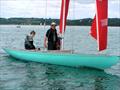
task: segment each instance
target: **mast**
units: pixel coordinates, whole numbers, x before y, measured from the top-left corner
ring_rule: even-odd
[[[60,32],[62,39],[62,43],[61,41],[62,45],[61,49],[63,50],[64,48],[64,35],[66,26],[66,22],[68,13],[69,3],[70,0],[62,0],[61,9],[60,22],[60,27],[59,25]]]
[[[97,10],[96,11],[96,16],[97,20],[96,18],[97,26],[97,34],[98,48],[99,51],[105,50],[107,47],[107,38],[108,26],[107,28],[108,22],[108,0],[96,0],[96,6]]]
[[[62,29],[62,46],[61,48],[63,51],[64,47],[64,31],[65,27],[64,29],[65,23],[65,13],[66,9],[65,11],[66,0],[64,0],[63,5],[63,15],[62,20],[63,18]]]

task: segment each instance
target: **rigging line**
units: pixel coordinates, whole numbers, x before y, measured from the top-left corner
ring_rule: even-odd
[[[45,14],[43,18],[44,18],[43,21],[43,28],[44,32],[46,28],[46,24],[47,12],[47,0],[45,1],[43,1],[45,5]],[[47,37],[45,36],[44,36],[45,38]],[[45,50],[47,49],[45,48],[44,48]],[[44,42],[45,42],[45,41],[44,40]]]
[[[75,1],[73,1],[73,10],[72,11],[73,11],[73,22],[75,20]],[[74,38],[72,38],[72,52],[71,53],[75,53],[73,52],[74,51]],[[74,32],[72,32],[72,30],[70,30],[71,31],[71,36],[73,37],[74,36]],[[75,28],[73,24],[73,30],[75,30]],[[74,24],[74,23],[73,23]]]
[[[70,29],[70,36],[71,40],[72,40],[70,44],[71,44],[71,53],[73,53],[72,50],[73,52],[72,48],[73,50],[72,46],[73,42],[72,36],[73,38],[72,33],[72,29]],[[71,17],[71,10],[68,11],[70,17]],[[70,23],[68,24],[72,24],[71,21],[71,20],[69,17]],[[70,4],[71,6],[71,1]]]
[[[47,17],[47,0],[45,2],[45,15],[44,20],[45,18],[44,23],[44,31],[46,29],[46,25],[47,19],[46,21]]]

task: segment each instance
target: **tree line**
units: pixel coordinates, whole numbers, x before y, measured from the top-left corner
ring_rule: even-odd
[[[50,23],[54,21],[55,22],[59,25],[59,21],[61,20],[57,19],[53,19],[49,18],[50,19],[38,18],[0,18],[0,25],[14,25],[12,24],[17,25],[45,25],[43,24],[48,25],[52,24]],[[67,21],[67,25],[80,26],[90,26],[92,23],[93,19],[89,18],[83,18],[85,19],[80,19],[72,20],[68,19]],[[109,18],[108,21],[108,25],[111,26],[120,26],[120,18]]]

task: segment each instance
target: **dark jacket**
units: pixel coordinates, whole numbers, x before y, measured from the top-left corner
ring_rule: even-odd
[[[25,39],[25,44],[24,42],[25,48],[26,49],[30,50],[31,49],[35,49],[35,47],[33,43],[33,38],[32,37],[27,35]]]
[[[56,43],[58,40],[57,30],[55,30],[49,29],[46,34],[46,36],[48,39],[48,44],[49,42]]]

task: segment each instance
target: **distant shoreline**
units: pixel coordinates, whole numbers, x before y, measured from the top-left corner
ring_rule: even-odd
[[[20,26],[36,26],[45,27],[42,25],[43,26],[39,25],[23,25],[11,24],[0,24],[0,26],[17,26],[15,27]],[[81,27],[86,25],[66,25],[69,26],[73,26],[71,27],[76,26],[81,26]],[[110,27],[120,27],[120,26],[107,26]],[[46,27],[49,26],[51,25],[46,25]],[[92,26],[88,26],[86,27],[90,27]],[[59,25],[58,24],[58,26],[59,26]]]
[[[50,23],[53,22],[53,21],[57,23],[58,26],[60,21],[59,19],[54,19],[48,18],[50,19],[38,18],[0,18],[0,25],[40,25],[41,26],[48,25],[52,24]],[[68,19],[67,22],[67,26],[91,26],[93,19],[91,18],[83,18],[85,19],[80,19],[72,20]],[[109,18],[108,21],[108,26],[115,26],[120,27],[120,18]]]

